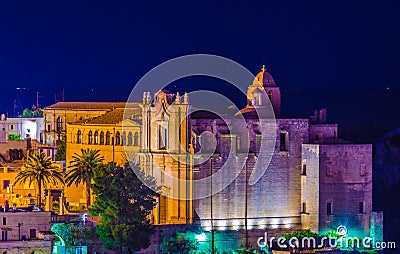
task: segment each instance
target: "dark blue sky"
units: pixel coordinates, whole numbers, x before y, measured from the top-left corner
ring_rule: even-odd
[[[287,111],[293,113],[294,104],[291,99],[299,100],[298,96],[307,98],[304,102],[310,102],[310,98],[315,98],[310,106],[302,109],[309,113],[313,107],[325,106],[326,94],[359,94],[358,98],[344,102],[339,98],[336,103],[351,103],[369,105],[371,99],[382,107],[377,114],[386,108],[386,112],[397,111],[399,98],[400,20],[400,1],[389,1],[351,0],[341,1],[234,1],[225,1],[51,1],[0,1],[0,110],[12,114],[14,98],[25,96],[22,101],[23,107],[35,102],[34,92],[41,91],[40,103],[44,106],[54,103],[54,94],[65,88],[65,101],[86,100],[126,100],[133,86],[143,74],[162,62],[181,55],[199,53],[210,53],[232,58],[256,74],[264,63],[282,89]],[[387,87],[396,95],[387,106]],[[29,91],[17,93],[15,87],[27,87]],[[329,101],[328,106],[335,107],[335,103]]]

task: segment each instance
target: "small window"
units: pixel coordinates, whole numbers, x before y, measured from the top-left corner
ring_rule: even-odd
[[[78,130],[77,135],[77,143],[80,144],[82,143],[82,134],[80,130]]]
[[[122,134],[122,145],[126,145],[127,144],[126,141],[126,133],[125,130]]]
[[[127,145],[130,146],[132,146],[133,142],[132,132],[129,132],[128,135],[128,141]]]
[[[121,136],[119,131],[116,132],[115,145],[120,145],[121,143]]]
[[[288,139],[287,141],[288,137],[288,133],[286,132],[281,132],[280,135],[280,151],[288,151]]]
[[[94,136],[94,143],[96,146],[99,142],[99,136],[98,131],[95,131]]]
[[[3,225],[6,225],[6,217],[3,217]]]
[[[306,202],[303,202],[302,205],[302,213],[306,213],[307,211],[306,206]]]
[[[89,131],[88,138],[88,144],[92,144],[93,142],[93,136],[92,131]]]
[[[47,156],[51,156],[51,150],[49,149],[47,149]]]
[[[10,183],[10,180],[3,180],[3,189],[7,189],[5,188],[9,187]]]
[[[327,204],[327,214],[330,215],[332,214],[332,204],[333,203],[329,202]]]
[[[111,135],[109,131],[107,131],[106,136],[106,143],[104,144],[109,145],[111,144]]]
[[[138,132],[135,132],[134,137],[134,143],[133,141],[134,146],[138,146],[139,144],[139,139]]]
[[[10,129],[13,130],[13,125],[10,125]]]
[[[100,133],[100,145],[104,145],[104,133],[102,130]]]
[[[36,229],[30,229],[30,237],[31,239],[35,239],[36,237]]]
[[[50,123],[47,127],[47,131],[50,132],[51,132],[51,127]]]
[[[359,212],[360,214],[364,214],[365,213],[364,208],[364,202],[359,202]]]
[[[57,120],[57,132],[62,132],[63,128],[63,121],[62,117],[58,117]]]
[[[304,162],[302,165],[302,170],[301,174],[304,175],[306,175],[307,174],[306,169],[306,165]]]

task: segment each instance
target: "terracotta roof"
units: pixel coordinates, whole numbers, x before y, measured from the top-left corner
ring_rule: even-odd
[[[58,102],[45,108],[46,109],[80,109],[85,110],[83,109],[88,109],[95,110],[93,109],[105,110],[109,110],[117,108],[125,108],[126,106],[135,108],[139,108],[139,103],[116,102],[115,102]]]
[[[88,119],[77,122],[74,124],[116,124],[122,122],[124,119],[124,115],[125,109],[123,108],[117,108],[102,115],[91,119]],[[139,109],[130,109],[132,110],[127,110],[126,115],[127,116],[131,116],[129,118],[140,123],[140,122],[137,118],[141,118],[141,110]]]

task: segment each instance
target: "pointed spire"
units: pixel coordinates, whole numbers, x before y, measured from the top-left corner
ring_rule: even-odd
[[[189,103],[188,99],[189,101],[188,96],[188,95],[185,91],[184,95],[183,104],[188,104]]]
[[[180,92],[177,92],[175,102],[177,104],[181,104],[181,97],[179,93]]]

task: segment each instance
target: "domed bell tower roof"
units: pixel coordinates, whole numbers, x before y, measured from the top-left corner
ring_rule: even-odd
[[[275,87],[276,85],[274,80],[271,74],[266,71],[265,65],[263,65],[261,71],[256,75],[254,80],[253,83],[255,85],[261,85],[264,87]]]

